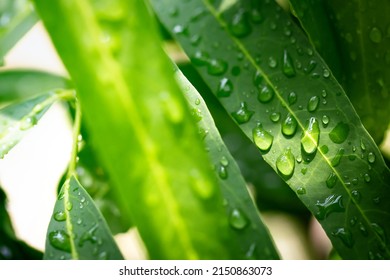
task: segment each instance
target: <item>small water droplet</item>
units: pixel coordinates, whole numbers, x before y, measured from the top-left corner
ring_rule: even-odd
[[[231,81],[227,78],[226,77],[221,79],[217,90],[217,96],[220,97],[229,97],[231,94],[233,90],[233,85]]]
[[[282,125],[282,133],[286,136],[293,136],[295,133],[297,129],[297,122],[295,118],[290,114],[288,114],[285,119]]]
[[[218,174],[221,179],[227,179],[228,176],[227,167],[226,167],[222,165],[219,166]]]
[[[82,219],[80,218],[78,218],[76,223],[79,225],[83,224],[82,223]]]
[[[307,106],[307,108],[309,112],[313,112],[317,110],[319,103],[319,97],[317,96],[312,96],[309,100]]]
[[[306,194],[306,189],[302,187],[298,187],[300,188],[297,188],[297,193],[298,195],[302,195]]]
[[[36,125],[38,120],[37,119],[35,116],[29,116],[22,118],[22,119],[20,123],[20,128],[21,130],[25,130],[29,129],[35,125]]]
[[[295,158],[293,154],[292,153],[290,148],[286,148],[283,153],[277,158],[276,162],[276,166],[278,170],[283,176],[288,178],[291,177],[294,171],[295,167]]]
[[[386,235],[384,229],[376,223],[371,223],[371,226],[372,228],[379,237],[384,244],[386,244]]]
[[[192,46],[196,46],[199,45],[199,44],[201,40],[201,36],[198,34],[194,34],[192,37],[191,35],[190,42]]]
[[[326,128],[329,123],[330,119],[327,115],[323,115],[322,119],[323,127]]]
[[[361,195],[359,191],[357,190],[353,190],[351,193],[352,197],[354,198],[355,202],[359,203],[361,199]]]
[[[81,248],[87,240],[94,244],[97,242],[97,238],[95,235],[95,233],[98,228],[98,224],[94,224],[89,230],[83,233],[79,240],[78,244]]]
[[[201,102],[199,98],[196,98],[195,103],[195,105],[200,105],[200,101]]]
[[[248,220],[244,214],[238,209],[233,209],[230,214],[229,218],[229,222],[231,226],[235,229],[240,230],[244,229],[248,224]]]
[[[326,198],[324,202],[317,201],[316,206],[318,207],[318,211],[316,215],[317,218],[321,220],[325,219],[328,215],[334,212],[344,212],[344,207],[342,203],[342,195],[337,196],[335,195],[330,195],[330,196]]]
[[[195,64],[193,65],[199,66],[203,66],[208,64],[209,63],[210,57],[208,53],[203,51],[198,50],[198,51],[194,52],[196,53],[191,57],[191,61]]]
[[[251,11],[250,15],[251,19],[254,23],[261,23],[263,20],[263,15],[262,15],[260,10],[256,8],[252,8],[254,9],[251,9]]]
[[[326,145],[324,145],[320,147],[320,149],[323,154],[327,154],[329,150],[328,146]]]
[[[198,122],[202,120],[202,114],[200,109],[196,108],[192,108],[191,110],[191,114],[195,121],[196,122]]]
[[[328,177],[326,181],[326,184],[328,188],[333,188],[337,182],[338,180],[338,178],[334,172],[331,172]]]
[[[188,30],[187,26],[181,25],[179,24],[174,26],[172,31],[173,31],[174,34],[179,34],[188,35]]]
[[[373,198],[374,205],[375,204],[379,204],[380,202],[380,197],[377,197]]]
[[[351,217],[350,224],[351,226],[355,226],[357,222],[357,218],[355,215],[352,219]]]
[[[273,136],[265,130],[263,128],[261,124],[258,124],[257,127],[254,128],[252,132],[254,142],[259,149],[264,152],[269,150],[272,145],[273,141]]]
[[[290,78],[295,76],[296,74],[294,67],[293,61],[292,60],[287,50],[284,50],[283,59],[283,72],[286,76]]]
[[[55,211],[54,218],[55,220],[59,222],[65,221],[67,217],[67,216],[66,212],[62,211],[57,211],[56,213]]]
[[[304,71],[308,74],[312,72],[316,67],[317,65],[317,61],[313,60],[311,60],[308,65],[308,66],[304,68]]]
[[[371,180],[370,176],[368,176],[370,175],[366,173],[365,175],[364,173],[364,178],[365,182],[369,183]]]
[[[273,88],[269,85],[268,84],[264,86],[263,86],[259,92],[257,97],[260,102],[265,103],[269,102],[272,98],[274,96],[274,92]]]
[[[346,246],[349,248],[352,248],[354,244],[354,241],[352,235],[350,231],[344,228],[338,228],[336,231],[332,232],[332,235],[341,239],[341,240],[344,244]]]
[[[301,173],[304,175],[306,175],[308,169],[306,168],[308,167],[304,167],[301,169]]]
[[[301,163],[302,161],[302,156],[300,155],[298,155],[296,159],[297,163]]]
[[[368,236],[368,232],[365,226],[361,223],[359,223],[359,229],[362,234],[362,235],[367,236]]]
[[[279,121],[281,116],[282,115],[278,112],[273,112],[270,116],[271,121],[275,123]]]
[[[207,70],[208,72],[208,74],[216,76],[221,75],[225,73],[228,67],[227,63],[225,61],[218,59],[211,59],[208,64]]]
[[[297,94],[295,92],[291,92],[288,97],[289,106],[290,105],[292,105],[296,103],[297,101]]]
[[[376,159],[375,154],[371,152],[369,153],[367,159],[368,157],[368,162],[370,163],[374,163]]]
[[[276,59],[275,58],[271,56],[270,58],[269,56],[268,63],[269,67],[274,69],[275,68],[276,68],[278,64]]]
[[[340,163],[341,159],[343,156],[345,151],[344,148],[340,148],[337,153],[333,158],[331,161],[331,165],[334,167],[338,166]]]
[[[56,230],[58,231],[54,231],[50,232],[48,237],[49,239],[50,244],[55,248],[59,250],[67,252],[71,252],[71,248],[70,239],[69,235],[63,230]]]
[[[223,166],[225,166],[225,167],[229,165],[229,163],[228,159],[224,156],[222,156],[220,160],[220,164]]]
[[[234,36],[240,38],[242,38],[246,36],[251,33],[251,25],[250,25],[247,13],[242,9],[240,9],[233,17],[232,21],[229,26],[229,29]]]
[[[350,129],[348,124],[341,122],[339,122],[332,130],[329,134],[329,137],[334,143],[339,144],[343,143],[347,138],[349,134]]]
[[[72,202],[68,201],[66,204],[66,209],[69,211],[71,211],[73,207],[73,206]]]
[[[374,43],[381,43],[382,39],[382,33],[380,29],[376,27],[373,27],[370,32],[369,35],[370,40]]]
[[[360,144],[361,150],[364,151],[366,150],[366,147],[364,142],[363,139],[361,139]]]
[[[328,69],[324,68],[323,71],[323,77],[325,78],[329,78],[330,74],[330,71]]]
[[[235,119],[238,124],[243,124],[249,121],[253,115],[254,113],[254,111],[249,110],[247,107],[247,106],[246,102],[242,102],[241,101],[240,106],[236,111],[231,113],[232,117]]]
[[[302,134],[301,141],[301,145],[305,153],[310,155],[316,152],[318,146],[319,140],[320,130],[318,122],[315,117],[311,117],[307,123],[305,129]]]

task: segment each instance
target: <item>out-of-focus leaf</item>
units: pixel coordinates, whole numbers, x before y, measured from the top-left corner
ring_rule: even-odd
[[[70,81],[63,77],[41,71],[33,70],[27,70],[19,69],[17,70],[10,70],[0,71],[0,104],[6,102],[30,98],[35,96],[40,93],[49,91],[55,89],[69,89],[73,87]]]
[[[29,0],[2,0],[0,3],[0,64],[2,64],[5,55],[23,36],[38,20],[38,17],[34,11],[32,6]]]
[[[343,85],[352,103],[356,109],[364,125],[378,144],[383,140],[385,131],[386,131],[390,122],[390,32],[390,1],[372,0],[358,0],[344,1],[324,0],[329,8],[329,15],[334,28],[338,37],[339,44],[344,71],[343,76]]]
[[[256,144],[264,158],[289,185],[320,222],[340,255],[346,259],[390,258],[390,249],[388,243],[390,236],[390,225],[388,218],[390,211],[390,174],[376,145],[365,129],[343,90],[334,78],[331,72],[300,30],[274,1],[257,1],[241,0],[226,9],[220,9],[222,1],[194,0],[190,1],[170,0],[152,0],[152,4],[161,21],[179,42],[216,96],[247,136]],[[167,13],[174,8],[175,14]]]
[[[279,257],[272,240],[266,227],[263,223],[249,193],[244,179],[237,164],[225,145],[201,96],[192,85],[179,70],[176,70],[176,77],[183,91],[191,107],[191,111],[196,121],[201,134],[204,135],[204,142],[209,155],[214,166],[214,169],[226,203],[226,209],[232,231],[240,241],[241,253],[240,258],[261,259],[279,259]]]
[[[337,41],[327,14],[326,5],[323,0],[290,0],[290,4],[292,8],[293,13],[298,19],[313,45],[323,58],[332,71],[333,74],[339,81],[341,77],[341,70],[340,55],[337,46]]]
[[[144,1],[115,1],[35,0],[36,7],[49,33],[75,84],[87,126],[94,146],[111,179],[141,235],[152,259],[216,259],[235,258],[239,242],[231,235],[218,184],[185,100],[174,79],[170,63],[163,51],[158,37],[156,25]]]
[[[123,258],[116,244],[104,219],[94,203],[92,199],[76,179],[72,175],[64,184],[54,208],[53,214],[47,232],[46,245],[44,259],[106,259],[119,260]]]
[[[32,127],[37,124],[40,119],[46,112],[54,102],[63,99],[71,98],[74,96],[72,91],[65,91],[59,90],[43,94],[35,98],[12,104],[1,109],[0,110],[0,159],[2,159],[23,137]]]

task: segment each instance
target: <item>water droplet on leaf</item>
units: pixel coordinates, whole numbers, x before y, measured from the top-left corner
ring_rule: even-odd
[[[313,154],[317,149],[319,141],[319,137],[320,131],[318,122],[315,117],[311,117],[306,126],[301,138],[301,144],[303,149],[306,154]]]
[[[217,92],[217,96],[220,97],[229,97],[231,94],[233,90],[233,85],[229,78],[222,78],[220,81]]]
[[[345,151],[344,148],[340,148],[337,153],[333,158],[331,161],[331,165],[334,167],[338,166],[340,162],[342,157],[343,157]]]
[[[344,244],[346,246],[349,248],[352,248],[354,244],[354,240],[353,240],[351,232],[347,230],[344,228],[340,228],[333,232],[332,231],[332,235],[337,237],[341,239],[341,240]]]
[[[337,182],[338,180],[338,179],[335,173],[331,172],[328,177],[326,181],[326,184],[328,188],[333,188]]]
[[[370,163],[374,163],[376,158],[374,153],[371,152],[369,153],[367,159],[368,157],[368,162]]]
[[[341,122],[339,122],[332,130],[329,134],[329,137],[334,143],[339,144],[343,143],[347,138],[349,134],[350,129],[348,124]]]
[[[259,92],[257,97],[260,102],[265,103],[269,102],[272,98],[274,95],[274,91],[271,86],[267,84],[268,85],[263,86]]]
[[[295,76],[296,74],[294,67],[293,61],[292,60],[287,50],[284,50],[283,59],[283,72],[286,76],[290,78]]]
[[[241,101],[240,106],[237,110],[237,111],[231,113],[232,117],[235,119],[238,124],[242,124],[248,122],[251,118],[253,116],[254,112],[248,109],[246,103]]]
[[[67,216],[66,212],[62,211],[57,211],[56,213],[55,211],[54,218],[55,220],[61,222],[66,220]]]
[[[240,38],[244,37],[251,33],[251,25],[250,25],[247,13],[242,9],[241,9],[234,15],[232,21],[229,26],[229,29],[234,36]]]
[[[50,232],[48,237],[49,239],[49,243],[55,248],[59,250],[67,252],[71,252],[71,248],[70,239],[69,235],[63,230],[56,230],[58,231],[54,231]]]
[[[295,167],[295,158],[293,154],[292,153],[290,148],[288,148],[277,158],[276,162],[276,166],[279,172],[284,176],[288,178],[289,177],[291,177],[294,171]]]
[[[297,94],[295,92],[291,92],[288,97],[289,106],[290,105],[292,105],[296,103],[297,99]]]
[[[282,125],[282,133],[286,136],[292,136],[295,134],[297,127],[297,122],[295,118],[290,114],[288,114],[285,119]]]
[[[297,194],[302,195],[306,194],[306,189],[302,187],[299,187],[297,190]]]
[[[307,103],[307,108],[309,112],[313,112],[317,110],[319,102],[319,97],[317,96],[312,96],[309,100],[308,105]]]
[[[235,229],[240,230],[244,229],[248,224],[248,221],[245,215],[238,209],[233,209],[229,217],[229,222],[231,226]]]
[[[337,195],[332,195],[328,197],[327,197],[324,202],[317,201],[316,206],[318,207],[318,211],[316,215],[316,216],[319,220],[323,220],[324,219],[330,214],[334,212],[344,212],[344,207],[342,203],[342,195],[336,196]]]
[[[259,149],[264,152],[269,150],[272,145],[273,141],[273,136],[265,130],[263,128],[261,124],[258,124],[257,127],[254,128],[252,132],[254,142]]]

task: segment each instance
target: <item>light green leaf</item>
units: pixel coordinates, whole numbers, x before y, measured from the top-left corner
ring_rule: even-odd
[[[156,25],[143,1],[64,1],[35,0],[36,7],[49,33],[75,84],[87,126],[94,146],[111,179],[141,235],[152,259],[217,259],[234,258],[238,241],[231,237],[220,190],[185,100],[174,79],[170,63],[163,52],[156,31]]]
[[[241,249],[240,258],[257,259],[279,259],[279,257],[272,240],[266,227],[261,219],[247,188],[246,183],[240,172],[239,167],[225,145],[201,96],[181,72],[177,69],[176,77],[191,107],[191,111],[197,122],[199,131],[204,138],[204,143],[213,164],[224,199],[229,222],[233,233],[240,241],[240,247]]]
[[[390,258],[388,243],[390,236],[390,225],[388,218],[390,214],[390,174],[376,145],[361,123],[359,118],[341,87],[301,31],[274,1],[240,1],[222,14],[218,13],[219,1],[206,1],[152,0],[153,8],[163,23],[179,42],[219,100],[249,138],[255,142],[264,158],[289,185],[320,222],[340,255],[345,259]]]
[[[29,0],[2,0],[0,3],[0,66],[3,62],[3,59],[6,54],[23,36],[38,20],[38,17],[33,10],[31,4]]]
[[[105,221],[99,211],[96,207],[92,199],[76,179],[72,175],[64,184],[54,208],[53,214],[47,232],[46,245],[44,259],[104,259],[119,260],[123,258],[115,242]]]
[[[339,43],[342,61],[342,65],[344,69],[343,78],[343,85],[352,103],[356,109],[364,125],[378,144],[383,140],[385,131],[386,131],[390,122],[390,91],[390,19],[388,15],[390,14],[390,2],[378,0],[363,0],[341,1],[325,0],[329,11],[329,16]]]
[[[43,94],[35,98],[20,102],[21,103],[14,103],[1,109],[0,110],[0,159],[2,159],[23,137],[40,119],[43,116],[53,103],[59,100],[74,97],[73,92],[59,90]]]
[[[18,69],[16,70],[10,70],[0,71],[0,105],[5,102],[26,99],[37,95],[43,92],[47,92],[53,89],[69,89],[73,87],[70,81],[63,77],[42,71]]]

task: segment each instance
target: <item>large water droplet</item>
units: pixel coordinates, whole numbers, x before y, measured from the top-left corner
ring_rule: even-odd
[[[288,97],[289,106],[290,105],[292,105],[296,103],[297,99],[297,94],[295,92],[291,92]]]
[[[293,136],[295,133],[297,129],[297,122],[295,118],[290,114],[288,114],[285,119],[283,123],[282,124],[282,133],[286,136]]]
[[[353,241],[352,235],[350,231],[344,228],[340,228],[333,232],[332,231],[332,235],[341,239],[341,240],[344,244],[346,246],[349,248],[352,248],[354,244],[354,239]]]
[[[229,29],[234,36],[241,38],[247,36],[251,31],[251,26],[249,22],[248,16],[245,10],[241,9],[234,15],[232,21],[229,26]]]
[[[274,91],[271,86],[267,84],[268,85],[263,86],[259,92],[258,95],[258,100],[263,103],[266,103],[270,101],[274,95]]]
[[[233,90],[233,85],[229,78],[222,78],[220,81],[217,92],[217,96],[220,97],[229,97],[231,94]]]
[[[295,167],[295,158],[293,154],[292,153],[290,148],[288,148],[277,158],[276,162],[276,166],[279,172],[284,176],[288,178],[289,177],[291,177],[294,171]]]
[[[317,110],[319,102],[319,97],[317,96],[312,96],[309,100],[308,105],[307,103],[307,108],[309,112],[313,112]]]
[[[369,35],[370,40],[374,43],[381,43],[382,39],[382,34],[381,30],[376,27],[373,27],[370,32]]]
[[[63,230],[56,230],[58,231],[54,231],[50,232],[48,238],[49,238],[49,242],[53,247],[62,251],[69,252],[71,252],[71,248],[70,239],[69,235]]]
[[[248,224],[248,220],[244,214],[238,209],[233,209],[230,214],[229,218],[229,222],[231,226],[235,229],[240,230],[244,229]]]
[[[255,113],[247,108],[247,104],[244,102],[242,102],[241,101],[240,106],[236,111],[231,113],[232,117],[235,119],[238,124],[242,124],[248,122],[251,118],[253,115]]]
[[[334,143],[339,144],[343,143],[347,138],[349,134],[350,129],[348,124],[341,122],[339,122],[332,130],[329,134],[329,137]]]
[[[286,76],[290,78],[295,76],[296,74],[294,67],[293,61],[292,60],[287,50],[284,50],[283,59],[283,72]]]
[[[303,149],[306,154],[313,154],[317,149],[319,141],[319,137],[320,131],[318,122],[315,117],[311,117],[307,124],[305,128],[305,130],[302,134],[301,140],[301,144]]]
[[[273,136],[265,130],[263,128],[261,124],[258,124],[257,127],[254,128],[252,132],[254,142],[259,149],[264,152],[269,150],[272,145],[273,141]]]
[[[54,218],[55,220],[61,222],[66,220],[67,216],[66,212],[62,211],[57,211],[56,213],[55,211]]]
[[[328,188],[333,188],[337,182],[338,180],[338,179],[335,173],[331,172],[328,177],[326,181],[326,184]]]
[[[340,148],[337,153],[333,158],[331,161],[331,165],[334,167],[338,166],[340,162],[342,157],[343,157],[345,151],[344,148]]]
[[[325,219],[328,215],[334,212],[344,212],[344,207],[342,203],[342,195],[336,196],[337,195],[332,195],[328,197],[327,197],[324,202],[317,201],[316,206],[318,207],[318,211],[316,215],[317,218],[321,220]]]

